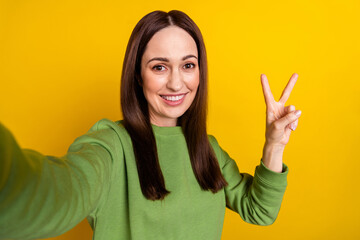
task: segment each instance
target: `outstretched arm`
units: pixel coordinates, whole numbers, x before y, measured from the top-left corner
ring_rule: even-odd
[[[10,131],[0,123],[0,238],[24,239],[45,238],[57,236],[64,233],[74,227],[87,216],[95,213],[106,197],[110,179],[113,159],[120,153],[114,152],[113,145],[116,141],[113,131],[104,127],[100,130],[99,121],[84,135],[76,139],[71,145],[66,155],[61,157],[47,156],[33,150],[20,148]]]

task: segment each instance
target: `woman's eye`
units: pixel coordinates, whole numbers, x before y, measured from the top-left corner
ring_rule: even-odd
[[[187,69],[194,68],[195,66],[196,65],[192,63],[188,63],[183,66]]]
[[[153,67],[154,70],[159,71],[165,70],[165,67],[160,65],[157,65]]]

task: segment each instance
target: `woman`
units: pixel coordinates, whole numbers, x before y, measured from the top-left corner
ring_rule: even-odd
[[[132,32],[125,55],[121,84],[121,102],[124,120],[114,122],[107,119],[100,120],[85,134],[77,138],[71,145],[66,155],[60,157],[46,156],[29,149],[20,149],[10,132],[0,124],[0,237],[27,239],[53,237],[68,231],[86,217],[94,231],[94,239],[220,239],[226,206],[235,211],[247,222],[260,225],[272,224],[277,216],[286,186],[287,166],[282,163],[282,153],[289,139],[291,129],[295,130],[299,116],[293,106],[283,107],[298,77],[294,74],[285,89],[279,102],[274,102],[266,77],[262,74],[262,83],[267,109],[266,140],[261,161],[256,168],[254,177],[246,173],[240,173],[235,162],[218,144],[215,138],[206,134],[207,65],[205,46],[199,29],[187,15],[179,11],[155,11],[143,17]]]

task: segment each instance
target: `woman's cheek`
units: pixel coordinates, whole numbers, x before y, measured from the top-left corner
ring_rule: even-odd
[[[193,75],[188,76],[187,81],[188,85],[187,83],[189,89],[192,90],[196,90],[199,84],[199,75],[198,71]]]
[[[157,91],[162,88],[163,83],[164,85],[165,77],[154,73],[149,72],[144,75],[144,84],[147,89],[151,91]]]

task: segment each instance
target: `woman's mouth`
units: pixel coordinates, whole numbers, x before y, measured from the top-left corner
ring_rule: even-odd
[[[168,104],[169,105],[174,106],[178,105],[182,103],[186,94],[185,92],[185,94],[171,95],[160,95],[163,100],[164,98],[164,102]]]

